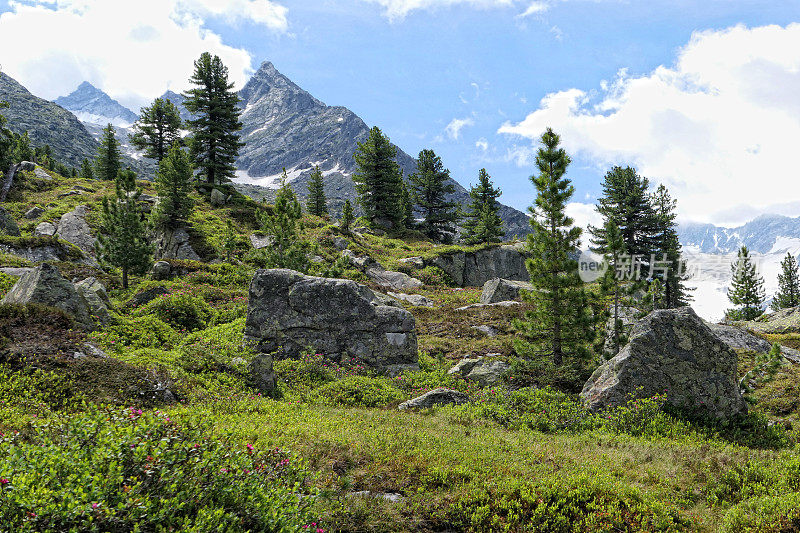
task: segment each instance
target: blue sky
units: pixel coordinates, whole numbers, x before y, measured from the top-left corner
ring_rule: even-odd
[[[800,87],[800,27],[791,24],[800,19],[800,1],[738,1],[487,0],[162,0],[160,6],[172,5],[174,12],[154,8],[149,16],[176,19],[175,12],[189,13],[176,28],[154,24],[161,48],[142,48],[143,60],[127,54],[141,44],[142,20],[132,32],[130,17],[104,14],[96,2],[122,7],[127,3],[104,0],[28,0],[15,4],[0,0],[0,63],[8,73],[42,96],[54,98],[87,79],[132,108],[161,93],[168,85],[179,91],[184,77],[169,62],[190,63],[202,47],[229,58],[233,77],[242,80],[265,59],[326,104],[348,106],[370,125],[379,125],[395,143],[414,156],[423,148],[434,148],[458,181],[467,186],[484,166],[504,192],[503,201],[524,210],[535,195],[529,180],[535,139],[546,123],[562,134],[574,161],[570,173],[577,188],[573,213],[582,223],[592,217],[590,205],[597,196],[604,171],[614,163],[635,165],[655,182],[666,182],[680,202],[683,218],[733,224],[768,211],[800,216],[800,188],[788,159],[767,169],[773,187],[789,187],[790,195],[751,194],[745,189],[747,168],[764,168],[757,159],[785,149],[782,139],[800,132],[800,106],[774,86]],[[52,22],[56,30],[35,35],[46,42],[25,53],[8,47],[15,38]],[[86,44],[68,44],[75,32],[59,34],[57,21],[84,28]],[[753,139],[747,120],[781,134]],[[118,63],[90,46],[102,41],[121,58]],[[725,122],[743,108],[743,125],[732,127]],[[757,87],[743,85],[755,68],[761,82]],[[703,96],[687,87],[698,80]],[[520,16],[535,3],[538,13]],[[100,30],[104,15],[111,30]]]

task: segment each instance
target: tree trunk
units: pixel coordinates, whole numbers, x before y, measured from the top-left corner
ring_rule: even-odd
[[[127,290],[129,285],[128,280],[128,271],[127,267],[122,267],[122,272],[123,290]]]

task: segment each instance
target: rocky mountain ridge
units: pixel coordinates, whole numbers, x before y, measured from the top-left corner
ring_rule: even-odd
[[[795,218],[779,215],[762,215],[738,227],[728,228],[702,223],[689,223],[681,224],[678,230],[680,241],[685,248],[703,253],[722,254],[736,253],[742,245],[746,245],[750,251],[764,254],[774,252],[784,252],[800,244],[800,217]]]
[[[138,115],[115,100],[105,93],[88,82],[84,81],[77,89],[68,95],[57,98],[54,102],[71,112],[83,122],[105,127],[109,122],[118,128],[128,128],[138,119]]]

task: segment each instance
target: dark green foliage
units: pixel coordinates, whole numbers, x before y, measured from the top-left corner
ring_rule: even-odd
[[[135,189],[135,175],[131,170],[120,171],[117,181],[116,196],[103,198],[103,211],[101,217],[101,231],[98,237],[98,256],[101,262],[122,269],[123,288],[128,289],[128,274],[140,275],[146,272],[152,261],[153,246],[150,242],[137,202],[140,192]]]
[[[283,184],[276,196],[275,203],[272,209],[262,214],[260,222],[263,230],[272,239],[272,243],[260,251],[264,261],[264,266],[268,268],[287,268],[303,272],[307,272],[309,265],[308,255],[309,244],[301,238],[302,226],[302,211],[301,206],[294,193],[287,182],[285,169],[284,168]]]
[[[12,154],[14,141],[14,137],[11,131],[6,126],[7,120],[2,113],[2,109],[8,106],[4,101],[0,101],[0,176],[6,172],[7,172],[12,163]]]
[[[146,304],[136,311],[138,316],[152,315],[179,331],[193,331],[207,327],[211,321],[213,314],[211,307],[201,298],[196,297],[184,292],[180,292],[162,296]]]
[[[499,204],[497,199],[503,192],[498,188],[494,188],[489,176],[485,169],[480,169],[479,174],[479,180],[477,185],[471,187],[469,192],[471,199],[469,211],[465,216],[463,241],[467,244],[477,244],[501,242],[504,235],[503,222],[499,215]]]
[[[171,348],[179,339],[175,329],[153,315],[145,315],[138,317],[121,319],[115,323],[106,327],[101,331],[93,334],[108,350],[123,351],[127,349],[144,349],[149,348],[165,350]]]
[[[412,200],[422,213],[421,231],[432,240],[447,242],[452,241],[458,219],[457,203],[448,201],[446,195],[455,193],[455,186],[451,179],[449,170],[445,169],[440,157],[435,154],[433,150],[421,150],[417,162],[417,172],[411,175],[409,179]]]
[[[676,215],[676,201],[670,195],[666,187],[662,183],[651,197],[654,219],[654,234],[655,264],[653,264],[653,277],[659,279],[663,288],[663,308],[674,308],[688,305],[691,298],[682,278],[684,267],[681,257],[681,246],[677,232]]]
[[[396,149],[378,127],[372,127],[366,141],[359,143],[354,156],[357,166],[357,172],[352,176],[358,196],[358,201],[364,211],[364,217],[372,224],[387,228],[395,228],[401,225],[405,216],[402,201],[402,182],[401,171],[395,160],[396,154]]]
[[[24,161],[32,161],[35,157],[34,151],[31,145],[30,139],[27,130],[20,135],[14,135],[14,144],[11,156],[11,163],[18,163]]]
[[[800,278],[798,274],[798,264],[792,253],[788,253],[781,263],[781,273],[778,274],[778,291],[775,295],[771,304],[773,310],[777,310],[794,307],[800,305]]]
[[[613,356],[618,353],[625,340],[622,329],[622,322],[619,317],[620,301],[623,295],[623,289],[619,275],[620,261],[625,252],[625,246],[620,231],[612,219],[608,219],[604,227],[604,236],[606,243],[606,253],[605,258],[609,266],[600,281],[600,285],[604,294],[609,295],[612,299],[611,309],[609,314],[612,321],[612,328],[611,336],[612,340],[611,353],[605,355]]]
[[[560,366],[564,359],[584,359],[588,357],[587,345],[592,339],[592,323],[582,282],[578,274],[578,263],[570,256],[578,250],[581,231],[565,213],[566,204],[574,192],[574,188],[565,176],[570,160],[565,151],[558,147],[560,139],[549,127],[540,140],[543,145],[537,153],[536,162],[540,174],[530,177],[538,192],[535,205],[530,208],[532,232],[527,238],[527,246],[532,255],[526,263],[534,289],[524,294],[524,299],[533,304],[534,309],[526,312],[525,320],[516,320],[514,324],[523,337],[515,342],[518,353],[526,357],[550,357],[556,366]]]
[[[226,220],[226,228],[222,244],[223,252],[225,253],[226,261],[231,262],[232,260],[240,249],[240,234],[230,220]]]
[[[193,171],[188,155],[175,143],[169,149],[164,159],[160,162],[155,181],[155,188],[160,200],[152,215],[152,219],[155,227],[160,228],[173,229],[184,226],[190,215],[193,205],[193,201],[189,196]]]
[[[348,198],[345,202],[342,212],[342,217],[340,223],[340,228],[344,233],[349,234],[350,232],[351,226],[354,221],[354,214],[352,206]]]
[[[759,276],[753,263],[746,246],[742,246],[738,253],[737,260],[731,265],[732,275],[731,283],[728,289],[728,298],[738,309],[733,310],[736,317],[742,320],[752,320],[764,313],[762,308],[765,298],[763,277]]]
[[[194,72],[189,81],[196,87],[185,92],[184,107],[195,116],[186,122],[192,135],[190,147],[194,165],[208,184],[212,185],[225,183],[235,176],[234,162],[242,145],[237,132],[241,130],[240,113],[237,93],[233,90],[233,84],[228,82],[228,70],[218,56],[205,52],[194,64]]]
[[[91,164],[88,159],[84,159],[81,163],[80,173],[79,174],[80,178],[90,180],[94,179],[94,173],[93,168]]]
[[[414,206],[409,188],[405,182],[401,179],[399,183],[400,196],[401,214],[402,218],[401,222],[401,226],[412,230],[415,226],[414,211]]]
[[[323,176],[319,167],[316,166],[310,177],[308,188],[308,197],[306,206],[310,214],[320,217],[328,217],[327,199],[325,195],[324,188]]]
[[[95,162],[97,178],[103,180],[114,180],[122,168],[121,159],[120,147],[115,135],[115,130],[112,124],[108,124],[103,130],[99,148]]]
[[[655,216],[648,190],[649,186],[649,179],[639,176],[632,167],[617,167],[606,173],[603,184],[603,195],[598,200],[596,210],[602,216],[604,221],[611,219],[619,229],[628,254],[639,257],[647,266],[654,250]],[[602,254],[606,254],[606,243],[603,228],[590,227],[592,250]]]
[[[141,108],[140,117],[133,126],[133,133],[130,138],[131,143],[140,150],[145,151],[145,156],[154,159],[160,163],[166,156],[170,148],[175,142],[180,141],[180,132],[182,125],[179,112],[176,106],[168,100],[157,98],[149,107]]]
[[[166,415],[133,409],[112,411],[91,407],[86,412],[56,424],[42,424],[31,428],[26,435],[0,437],[0,522],[7,531],[269,531],[273,532],[300,531],[309,521],[303,483],[307,475],[302,463],[279,449],[260,451],[249,445],[214,436],[214,428],[194,422],[177,424]]]

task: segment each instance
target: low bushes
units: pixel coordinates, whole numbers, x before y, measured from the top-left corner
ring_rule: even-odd
[[[326,384],[314,390],[310,396],[311,400],[326,404],[350,407],[365,407],[370,408],[386,406],[394,402],[398,402],[404,399],[404,394],[392,385],[384,378],[372,378],[364,376],[352,376]]]
[[[178,292],[159,297],[144,305],[135,312],[139,316],[153,315],[160,320],[168,324],[177,330],[192,331],[205,328],[210,322],[213,316],[213,310],[204,299],[182,292]]]
[[[139,317],[118,319],[116,323],[90,335],[90,337],[101,344],[103,348],[118,352],[124,349],[140,349],[151,348],[169,350],[178,339],[178,334],[172,327],[153,315],[147,315]]]

